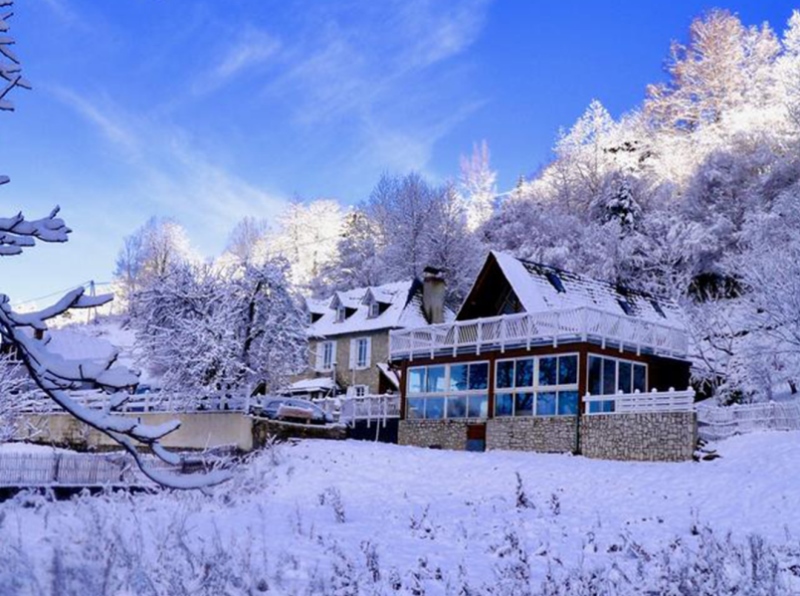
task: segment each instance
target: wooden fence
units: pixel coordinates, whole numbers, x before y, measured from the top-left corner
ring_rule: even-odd
[[[724,406],[698,404],[697,408],[698,422],[698,435],[705,440],[719,440],[739,434],[768,430],[773,431],[781,431],[800,430],[800,401],[795,400],[788,402],[773,402]]]
[[[155,486],[136,467],[129,457],[120,455],[103,455],[54,452],[56,453],[0,453],[0,488],[16,488],[69,487],[73,488]]]

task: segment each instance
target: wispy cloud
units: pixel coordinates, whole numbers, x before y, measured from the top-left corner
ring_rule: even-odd
[[[138,135],[134,133],[132,128],[123,123],[123,116],[114,113],[118,109],[108,100],[102,101],[106,105],[102,107],[96,102],[91,102],[69,89],[58,85],[49,89],[56,97],[94,125],[105,138],[119,149],[125,151],[129,157],[134,157],[139,151],[140,146]]]
[[[307,128],[348,126],[367,145],[361,153],[372,161],[387,157],[386,147],[400,148],[400,153],[387,156],[408,168],[424,169],[429,161],[433,145],[460,121],[454,115],[464,117],[483,100],[467,94],[455,100],[444,87],[454,69],[447,64],[473,44],[483,29],[489,2],[484,0],[440,4],[424,0],[399,1],[373,4],[356,15],[345,7],[340,13],[328,6],[307,18],[309,29],[284,46],[276,60],[282,61],[283,71],[266,85],[266,93],[271,99],[291,98],[290,110],[296,123]]]
[[[69,6],[66,0],[44,0],[44,4],[59,18],[64,22],[68,24],[76,24],[79,20],[76,14]]]
[[[260,66],[268,62],[278,51],[281,45],[278,39],[261,30],[249,26],[242,30],[231,45],[226,49],[220,59],[205,72],[194,85],[194,92],[201,94],[210,92],[226,84],[249,69]]]
[[[118,190],[120,195],[136,196],[144,204],[138,204],[137,209],[142,219],[150,215],[175,215],[187,228],[207,257],[214,252],[236,222],[248,215],[258,214],[262,216],[279,213],[287,205],[284,197],[264,191],[232,172],[219,165],[218,156],[205,153],[187,131],[167,123],[150,121],[146,118],[129,113],[105,99],[97,103],[66,88],[60,88],[55,95],[90,123],[132,171],[128,185]]]

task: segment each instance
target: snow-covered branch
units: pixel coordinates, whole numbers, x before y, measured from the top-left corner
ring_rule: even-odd
[[[36,239],[45,242],[66,242],[71,231],[62,219],[57,216],[60,207],[56,207],[47,217],[35,220],[26,220],[21,212],[10,218],[0,218],[0,256],[14,256],[20,254],[24,248],[34,247]],[[8,182],[8,178],[0,180],[0,184]]]
[[[83,360],[68,360],[48,352],[46,340],[37,338],[31,330],[46,330],[45,320],[62,314],[71,308],[93,306],[108,299],[101,297],[93,299],[83,296],[83,288],[71,292],[51,307],[40,312],[23,315],[14,312],[7,297],[0,294],[0,332],[4,341],[12,345],[36,386],[66,411],[81,421],[110,437],[131,454],[144,473],[157,483],[174,488],[193,488],[213,485],[228,479],[228,471],[216,470],[205,473],[186,475],[181,472],[186,463],[182,456],[170,453],[160,444],[160,440],[179,428],[180,423],[176,420],[156,425],[145,424],[139,419],[121,415],[111,410],[124,402],[125,392],[132,390],[138,383],[138,376],[126,368],[115,365],[116,353],[102,362]],[[67,392],[88,383],[100,390],[115,392],[110,397],[108,407],[102,410],[91,409],[78,403]],[[140,446],[149,447],[158,458],[179,469],[174,470],[154,469],[147,466],[140,453]]]
[[[67,360],[49,352],[43,334],[47,329],[46,321],[62,314],[73,308],[90,308],[99,306],[111,300],[111,296],[85,296],[83,287],[69,292],[55,304],[38,312],[21,314],[14,311],[7,296],[0,293],[0,343],[7,347],[27,370],[34,385],[69,413],[84,423],[110,437],[131,454],[143,473],[159,484],[175,488],[193,488],[214,485],[227,479],[229,475],[226,470],[215,470],[205,473],[185,475],[181,473],[186,463],[182,457],[167,452],[160,444],[160,440],[181,426],[177,420],[153,426],[145,424],[138,418],[127,417],[111,411],[124,402],[126,392],[133,390],[138,383],[138,376],[128,369],[115,365],[118,354],[114,353],[103,362]],[[35,245],[37,240],[44,242],[66,242],[71,231],[59,216],[57,206],[47,217],[28,221],[21,212],[12,217],[0,217],[0,256],[14,256]],[[0,110],[10,110],[14,107],[5,97],[15,87],[31,88],[21,76],[20,61],[9,48],[15,41],[7,35],[9,13],[0,15],[0,77],[7,82],[0,90]],[[69,396],[68,391],[87,384],[97,390],[112,393],[107,407],[102,410],[94,410],[79,404]],[[139,451],[140,446],[149,447],[159,457],[178,470],[155,470],[147,466]],[[12,0],[0,0],[0,9],[10,7]],[[0,175],[0,185],[6,184],[10,179]],[[14,395],[11,391],[4,392],[4,398]],[[0,403],[6,414],[7,404]]]

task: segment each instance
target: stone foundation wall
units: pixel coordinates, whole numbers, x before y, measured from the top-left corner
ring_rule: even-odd
[[[696,415],[692,412],[666,412],[660,413],[617,414],[599,415],[583,415],[581,422],[581,453],[587,457],[601,459],[645,461],[683,461],[692,459],[697,439]]]
[[[487,449],[530,451],[546,453],[554,453],[575,452],[577,447],[577,416],[557,416],[555,417],[518,417],[498,418],[487,420],[487,438],[486,445]]]
[[[400,420],[398,431],[398,444],[403,445],[409,445],[421,447],[434,447],[451,450],[466,450],[468,421],[464,420]]]

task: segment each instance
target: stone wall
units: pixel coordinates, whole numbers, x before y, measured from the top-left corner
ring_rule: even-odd
[[[697,434],[696,414],[692,412],[663,412],[659,413],[614,414],[602,415],[583,415],[581,422],[581,451],[586,457],[604,459],[645,461],[682,461],[691,460],[696,446]]]
[[[451,450],[466,450],[468,421],[464,420],[401,420],[398,429],[398,444],[403,445],[409,445],[421,447],[434,447]]]
[[[553,417],[506,417],[487,420],[487,436],[486,445],[487,449],[530,451],[548,453],[554,453],[575,452],[577,447],[577,416],[557,416]]]
[[[336,341],[336,381],[342,389],[355,385],[365,385],[369,386],[368,393],[375,394],[380,393],[380,374],[376,366],[377,362],[388,363],[388,355],[389,338],[388,329],[375,332],[366,332],[349,335],[337,336],[324,340],[309,340],[309,347],[310,360],[308,369],[303,373],[292,377],[292,382],[304,379],[310,379],[323,377],[330,378],[332,372],[321,372],[316,370],[317,348],[319,341]],[[351,339],[370,336],[371,340],[371,358],[368,366],[363,369],[349,370]]]

